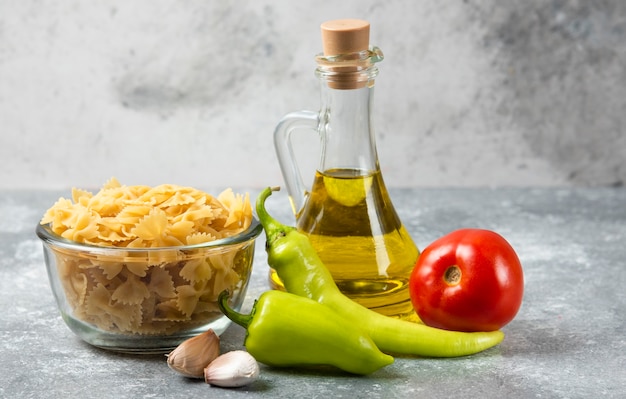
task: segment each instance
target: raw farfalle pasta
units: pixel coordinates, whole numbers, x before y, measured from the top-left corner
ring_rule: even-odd
[[[80,189],[72,189],[72,199],[59,199],[43,216],[40,224],[47,224],[54,233],[74,242],[120,250],[105,256],[97,251],[79,253],[69,249],[58,249],[56,253],[60,279],[74,317],[108,331],[138,334],[167,334],[196,325],[201,325],[220,317],[221,313],[215,303],[218,295],[224,289],[239,290],[249,272],[253,252],[253,241],[226,246],[205,248],[201,244],[236,235],[247,229],[252,224],[252,209],[248,195],[235,194],[230,188],[215,197],[193,188],[173,185],[147,186],[123,186],[113,177],[96,194]],[[160,249],[156,251],[141,251],[142,248]]]
[[[244,195],[236,194],[230,189],[225,190],[216,197],[193,188],[173,185],[161,185],[153,188],[146,186],[122,186],[114,177],[95,195],[85,190],[72,189],[72,200],[61,198],[46,212],[41,222],[43,224],[50,223],[53,231],[63,237],[76,242],[106,246],[127,247],[159,247],[198,244],[237,234],[249,227],[252,219],[252,210],[248,194]]]

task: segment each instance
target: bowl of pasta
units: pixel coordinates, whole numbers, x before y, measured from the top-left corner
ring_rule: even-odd
[[[91,345],[115,351],[135,353],[162,353],[170,351],[184,340],[212,328],[219,336],[231,323],[217,307],[218,294],[227,289],[231,294],[230,305],[237,309],[241,308],[246,293],[253,264],[255,241],[263,228],[253,216],[248,194],[236,194],[228,188],[215,197],[193,188],[172,185],[150,186],[124,186],[112,178],[96,194],[73,188],[71,199],[60,198],[44,215],[35,231],[43,243],[44,256],[51,287],[63,320],[74,333]]]

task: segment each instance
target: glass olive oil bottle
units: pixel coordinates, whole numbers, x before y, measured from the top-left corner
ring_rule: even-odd
[[[357,302],[386,315],[407,318],[414,315],[408,289],[409,276],[419,255],[417,248],[394,209],[380,170],[371,118],[374,79],[378,72],[375,63],[381,61],[383,56],[379,48],[369,48],[369,23],[361,20],[337,20],[321,24],[325,52],[316,57],[318,65],[316,73],[321,83],[321,108],[319,112],[301,111],[286,115],[276,128],[274,138],[278,158],[295,215],[297,228],[308,236],[342,292]],[[318,131],[321,147],[320,161],[310,190],[303,183],[291,145],[292,133],[303,129]],[[282,282],[272,269],[269,281],[274,288],[281,288]]]

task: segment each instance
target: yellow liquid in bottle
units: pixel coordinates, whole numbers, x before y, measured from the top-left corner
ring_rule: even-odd
[[[419,251],[399,219],[393,207],[379,171],[369,175],[360,175],[358,170],[336,169],[322,173],[317,172],[310,196],[297,218],[297,228],[308,235],[319,256],[331,273],[341,291],[356,302],[385,315],[410,319],[415,317],[408,290],[409,277],[419,255]],[[276,288],[283,287],[280,280],[272,269],[269,282]]]

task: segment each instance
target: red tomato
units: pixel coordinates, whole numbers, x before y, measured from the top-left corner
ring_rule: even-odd
[[[460,229],[438,239],[425,248],[419,257],[410,277],[409,286],[412,304],[422,321],[427,325],[448,330],[465,331],[491,331],[500,329],[514,318],[521,306],[524,284],[523,271],[518,257],[511,245],[501,236],[493,231],[477,229]]]

